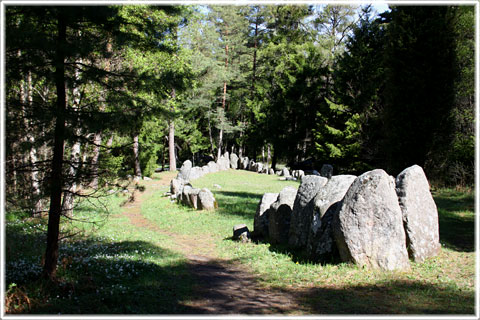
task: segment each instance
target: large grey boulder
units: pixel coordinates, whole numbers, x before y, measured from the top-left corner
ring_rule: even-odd
[[[185,183],[185,182],[183,179],[179,178],[175,178],[171,180],[170,185],[170,193],[173,195],[177,195],[183,191],[183,187]]]
[[[269,222],[268,211],[271,205],[277,200],[279,193],[265,193],[259,203],[257,207],[256,213],[254,217],[254,233],[256,237],[268,237],[269,234],[268,227]]]
[[[352,175],[338,175],[331,178],[324,187],[321,188],[313,200],[314,208],[309,231],[307,243],[307,252],[312,259],[318,261],[327,261],[332,259],[337,253],[335,241],[333,235],[332,225],[332,220],[338,206],[356,177]]]
[[[224,171],[224,170],[228,170],[230,167],[230,161],[226,155],[222,155],[224,156],[220,156],[220,157],[217,161],[218,167],[219,165],[219,170]]]
[[[270,168],[268,172],[269,175],[274,175],[275,173],[274,169],[272,168]]]
[[[341,259],[345,261],[351,261],[359,265],[368,266],[385,270],[405,269],[409,268],[408,254],[406,248],[406,239],[402,221],[402,215],[395,189],[394,179],[381,169],[378,169],[364,173],[352,183],[333,218],[333,227],[334,235]]]
[[[189,160],[185,160],[187,161],[184,161],[181,167],[177,176],[177,178],[180,178],[186,181],[189,181],[190,179],[190,172],[192,168],[192,162]]]
[[[219,166],[216,162],[212,161],[211,161],[207,164],[209,168],[209,172],[212,173],[218,172],[220,170]]]
[[[192,167],[190,171],[189,179],[190,181],[193,180],[200,178],[202,175],[202,169],[199,167]]]
[[[198,209],[203,210],[212,210],[216,208],[216,201],[213,194],[209,189],[205,188],[204,188],[199,191],[198,196],[199,203],[196,205],[198,205]]]
[[[201,167],[202,172],[202,176],[207,174],[210,173],[210,167],[207,165]]]
[[[192,206],[191,200],[190,197],[190,193],[194,188],[190,185],[185,185],[183,188],[182,193],[180,198],[176,198],[181,201],[181,203],[187,206]]]
[[[239,159],[237,155],[234,153],[233,152],[230,156],[230,167],[233,169],[237,169],[238,167],[238,163]]]
[[[255,172],[260,173],[262,172],[263,168],[263,163],[257,163],[256,165]]]
[[[197,210],[198,209],[200,209],[201,205],[199,206],[198,196],[200,191],[201,190],[197,188],[194,188],[190,189],[188,194],[189,198],[189,202],[191,206],[192,207]]]
[[[329,179],[332,177],[333,173],[333,166],[328,164],[323,164],[320,173],[320,175]]]
[[[289,245],[296,248],[305,247],[307,243],[307,240],[314,207],[312,201],[313,199],[320,190],[327,182],[327,178],[313,175],[303,176],[294,202],[289,234]]]
[[[289,172],[288,168],[283,168],[282,171],[281,175],[286,177],[290,176],[290,172]]]
[[[288,237],[289,233],[291,216],[297,190],[293,187],[287,186],[280,192],[278,196],[276,201],[272,204],[268,212],[269,222],[268,226],[269,232],[269,238],[271,243],[276,244],[284,244],[288,243]]]
[[[410,258],[416,262],[422,262],[427,258],[436,256],[440,248],[439,237],[438,210],[430,191],[430,186],[423,170],[420,166],[414,165],[402,171],[396,178],[396,190],[402,214],[404,227],[407,239],[407,248]]]
[[[252,158],[249,162],[248,166],[248,170],[251,171],[256,171],[256,164],[254,160]]]

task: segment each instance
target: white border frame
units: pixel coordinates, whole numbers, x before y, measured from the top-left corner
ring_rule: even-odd
[[[240,0],[236,1],[216,0],[181,1],[177,0],[170,1],[160,0],[113,0],[109,1],[87,0],[83,1],[79,0],[50,0],[46,1],[38,0],[3,0],[0,4],[0,116],[0,186],[0,221],[1,225],[0,270],[0,319],[120,319],[199,319],[203,318],[210,319],[241,319],[245,318],[254,319],[281,319],[285,318],[306,319],[356,319],[360,318],[381,319],[480,319],[480,298],[479,291],[480,287],[479,276],[479,238],[479,217],[480,209],[479,186],[480,182],[479,171],[480,164],[479,127],[480,116],[479,107],[480,90],[479,81],[479,49],[480,33],[479,29],[480,19],[480,2],[473,0],[450,1],[446,0],[415,1],[411,0],[385,1],[374,0],[370,1],[347,0],[323,0],[317,1],[289,0]],[[115,5],[138,4],[187,5],[211,4],[222,5],[240,5],[263,4],[267,5],[294,4],[330,4],[328,3],[343,4],[376,4],[399,5],[473,5],[475,9],[475,36],[476,42],[475,59],[475,70],[476,140],[475,199],[475,228],[476,264],[475,316],[455,316],[443,315],[421,316],[416,315],[406,316],[393,315],[389,316],[377,316],[373,315],[363,316],[295,316],[291,317],[267,316],[222,316],[218,315],[196,316],[181,315],[167,316],[110,315],[106,316],[87,315],[61,316],[47,315],[43,316],[13,315],[6,315],[4,303],[5,284],[3,280],[5,276],[4,270],[5,228],[4,213],[5,195],[4,191],[5,149],[4,145],[5,133],[5,118],[4,114],[5,92],[5,32],[4,28],[5,6],[10,5]]]

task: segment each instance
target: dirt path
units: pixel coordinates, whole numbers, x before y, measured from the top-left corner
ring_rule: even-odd
[[[294,295],[288,292],[263,288],[253,276],[240,264],[221,259],[216,254],[214,239],[204,236],[200,237],[181,235],[164,230],[153,224],[140,213],[141,202],[161,187],[167,186],[174,175],[165,175],[161,180],[145,181],[146,189],[143,193],[135,191],[133,201],[125,204],[123,215],[127,216],[132,224],[141,228],[146,228],[170,236],[175,243],[174,249],[184,255],[189,261],[189,267],[196,281],[194,288],[194,298],[186,304],[190,313],[197,314],[297,314],[306,312],[298,304]]]

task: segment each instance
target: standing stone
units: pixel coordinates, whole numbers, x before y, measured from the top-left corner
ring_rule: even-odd
[[[324,164],[321,169],[320,174],[320,175],[329,179],[332,177],[333,173],[333,166],[328,164]]]
[[[303,170],[298,170],[298,178],[300,179],[305,176],[305,174]]]
[[[219,156],[221,157],[217,160],[217,162],[220,171],[228,170],[230,167],[230,160],[224,155],[223,156]]]
[[[288,237],[289,233],[292,210],[297,191],[294,187],[287,186],[278,194],[277,200],[273,203],[268,211],[269,223],[268,225],[269,229],[269,236],[270,242],[274,244],[278,243],[280,244],[284,244],[288,243]]]
[[[436,205],[430,192],[430,186],[423,170],[420,166],[414,165],[402,171],[396,178],[396,190],[403,218],[403,223],[407,238],[407,248],[410,258],[416,262],[422,262],[427,258],[436,256],[440,248],[439,236],[438,213]]]
[[[320,261],[331,261],[338,252],[333,235],[331,223],[338,206],[356,177],[352,175],[338,175],[331,178],[323,188],[322,187],[313,200],[314,206],[314,213],[312,217],[307,243],[307,252],[313,260]]]
[[[201,177],[201,169],[198,167],[192,167],[190,171],[189,179],[190,181],[193,180],[197,179]]]
[[[327,182],[327,178],[318,176],[308,175],[303,177],[294,202],[289,234],[289,244],[295,248],[306,247],[309,230],[314,208],[312,200]]]
[[[290,176],[290,174],[288,168],[283,168],[281,175],[286,177]]]
[[[261,173],[263,169],[263,164],[261,163],[257,163],[256,170],[254,170],[258,173]]]
[[[170,185],[170,191],[172,195],[176,195],[182,192],[184,190],[182,190],[185,183],[186,182],[182,179],[178,178],[175,178],[171,180]]]
[[[209,171],[210,173],[214,173],[219,171],[219,167],[217,163],[213,161],[211,161],[208,163]]]
[[[247,170],[248,170],[248,165],[249,161],[248,157],[242,157],[240,161],[240,166],[239,164],[240,169]]]
[[[202,174],[205,175],[209,173],[210,173],[210,167],[207,165],[206,165],[201,168],[203,172]]]
[[[215,209],[216,205],[216,201],[214,197],[212,192],[206,188],[202,188],[198,194],[199,204],[199,208],[200,206],[202,207],[198,209],[207,210],[211,210]]]
[[[259,203],[257,207],[256,213],[254,217],[254,232],[255,236],[262,237],[268,237],[269,234],[268,229],[269,219],[268,214],[268,210],[273,203],[277,200],[279,193],[265,193]]]
[[[190,198],[190,193],[193,189],[194,188],[190,185],[185,185],[183,189],[181,197],[181,201],[184,205],[188,206],[192,206],[192,204]]]
[[[274,169],[272,168],[270,168],[268,174],[270,175],[274,175],[275,173]]]
[[[238,163],[239,159],[237,155],[234,153],[233,152],[230,156],[230,167],[233,169],[237,169],[238,167]]]
[[[394,179],[381,169],[367,172],[356,178],[348,190],[342,202],[333,218],[333,229],[336,242],[342,261],[351,261],[359,265],[364,265],[385,270],[405,269],[409,268],[408,254],[406,248],[406,239],[402,221],[402,215],[395,189]]]
[[[200,189],[196,188],[192,188],[189,193],[189,202],[192,207],[197,210],[197,209],[201,209],[201,205],[199,206],[198,196],[200,191]]]
[[[185,160],[187,161],[184,161],[177,176],[177,178],[180,178],[186,181],[189,181],[190,179],[190,172],[192,168],[192,162],[189,160]]]

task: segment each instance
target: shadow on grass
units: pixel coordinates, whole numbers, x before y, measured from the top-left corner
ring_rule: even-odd
[[[475,292],[463,292],[453,288],[434,285],[417,281],[411,281],[393,280],[395,281],[382,282],[374,284],[349,286],[345,287],[318,287],[306,290],[302,296],[301,303],[309,307],[312,313],[317,314],[433,314],[474,314],[475,302]]]
[[[7,233],[7,245],[12,250],[20,250],[22,255],[8,255],[6,261],[6,301],[11,303],[6,308],[7,313],[52,314],[169,314],[193,313],[192,309],[183,304],[190,299],[192,292],[192,280],[188,263],[177,253],[144,241],[115,241],[97,238],[60,244],[56,284],[39,279],[41,271],[40,257],[43,252],[45,237],[41,232],[25,231],[21,228],[10,228]],[[25,251],[23,246],[35,246],[36,250]],[[22,238],[22,245],[17,244]]]
[[[245,219],[253,219],[259,202],[262,196],[256,193],[242,192],[220,191],[213,191],[214,194],[218,202],[219,206],[218,212],[224,215],[239,216]]]
[[[439,213],[439,221],[440,241],[446,247],[456,251],[467,252],[473,252],[475,249],[474,243],[475,233],[475,217],[472,213],[470,216],[467,212],[474,212],[474,200],[472,196],[456,197],[441,194],[434,197]]]

